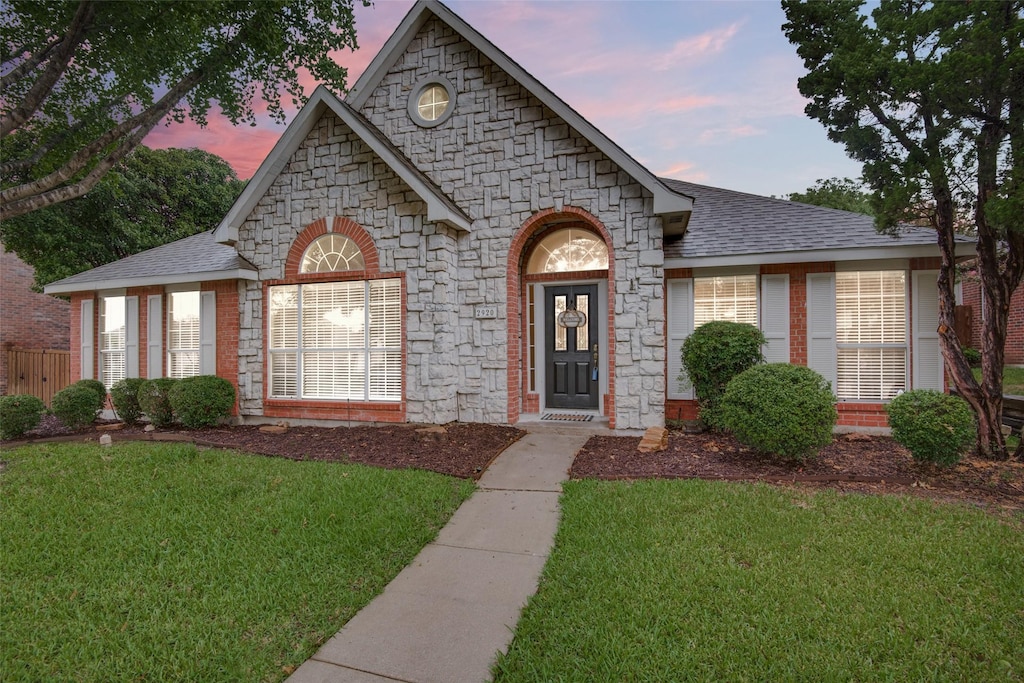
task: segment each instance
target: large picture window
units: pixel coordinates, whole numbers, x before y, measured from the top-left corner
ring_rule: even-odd
[[[397,401],[401,399],[401,281],[397,279],[273,286],[269,288],[269,396],[278,398],[339,399],[370,401]]]
[[[174,378],[182,378],[200,375],[200,292],[194,290],[188,292],[173,292],[168,295],[168,333],[167,376]]]
[[[710,321],[726,321],[758,325],[757,288],[757,275],[746,275],[693,278],[694,296],[694,329]]]
[[[126,377],[127,366],[126,359],[126,300],[124,296],[110,296],[100,298],[100,313],[99,317],[100,343],[99,347],[100,379],[109,391],[112,386]]]
[[[837,395],[840,400],[863,401],[879,401],[888,400],[907,387],[907,302],[906,275],[904,271],[876,271],[872,272],[836,272],[836,325]]]

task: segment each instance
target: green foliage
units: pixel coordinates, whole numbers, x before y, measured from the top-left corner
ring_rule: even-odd
[[[874,215],[871,194],[866,192],[861,184],[848,178],[831,178],[817,181],[814,186],[801,193],[791,193],[787,198],[792,201],[870,215]]]
[[[981,366],[982,358],[981,352],[971,347],[963,347],[962,351],[967,362],[973,367]]]
[[[144,381],[140,386],[138,392],[138,401],[140,408],[154,426],[159,427],[166,427],[174,422],[174,414],[169,397],[171,390],[179,380],[172,378],[158,378]]]
[[[94,421],[102,405],[97,399],[97,394],[93,387],[80,383],[76,383],[66,387],[54,395],[51,405],[51,409],[54,415],[67,427],[74,430],[88,426]]]
[[[101,410],[106,400],[107,392],[106,386],[101,381],[93,379],[82,379],[75,382],[74,384],[78,386],[82,386],[90,389],[98,398],[97,410]]]
[[[347,72],[334,53],[357,47],[351,0],[279,0],[272,2],[236,2],[232,0],[169,3],[156,0],[137,0],[131,3],[62,1],[10,0],[5,2],[0,25],[4,51],[4,96],[0,103],[0,117],[5,125],[2,153],[5,163],[4,219],[74,197],[80,181],[92,182],[142,140],[161,120],[191,120],[203,126],[213,105],[233,124],[254,124],[258,113],[265,110],[276,122],[285,120],[285,104],[303,101],[302,74],[341,93],[345,88]],[[60,196],[44,194],[52,189],[67,190]]]
[[[134,425],[138,423],[143,413],[139,400],[139,390],[146,380],[141,378],[126,378],[116,383],[110,390],[111,401],[118,418],[127,425]]]
[[[34,428],[38,425],[45,410],[45,404],[37,397],[27,394],[0,396],[0,439],[15,439]]]
[[[216,425],[224,418],[230,416],[235,400],[235,388],[228,380],[212,375],[205,375],[181,379],[167,393],[173,412],[181,423],[190,428]]]
[[[710,427],[718,429],[722,427],[718,410],[720,398],[730,380],[743,371],[763,361],[762,347],[766,339],[757,327],[749,324],[724,321],[712,321],[698,327],[685,341],[682,348],[682,363],[694,388],[700,408],[700,417]]]
[[[6,247],[35,269],[36,288],[54,281],[215,227],[233,203],[244,185],[224,159],[198,149],[177,149],[155,150],[140,146],[101,180],[87,195],[4,221],[0,226],[0,234]],[[75,244],[75,249],[67,249],[67,244]]]
[[[975,423],[973,414],[967,402],[959,397],[934,390],[913,390],[902,394],[893,399],[887,407],[893,438],[908,449],[916,460],[947,466],[957,463],[975,441]]]
[[[759,451],[797,460],[804,460],[814,455],[818,449],[830,443],[838,415],[830,385],[821,375],[808,367],[779,363],[752,367],[738,375],[729,383],[721,400],[721,423],[743,444]]]

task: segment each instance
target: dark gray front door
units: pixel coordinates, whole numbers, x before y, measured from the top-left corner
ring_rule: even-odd
[[[598,405],[598,369],[599,365],[597,285],[568,285],[545,287],[546,395],[546,406],[550,408],[569,408],[596,409]]]

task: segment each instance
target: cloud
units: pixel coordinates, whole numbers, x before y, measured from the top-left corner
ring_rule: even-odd
[[[706,181],[707,177],[707,173],[697,169],[696,164],[689,162],[682,162],[655,172],[657,176],[689,181],[698,183]]]
[[[720,144],[727,143],[740,138],[763,135],[767,132],[765,129],[746,124],[741,125],[721,127],[706,129],[697,137],[696,142],[699,144]]]
[[[699,35],[685,38],[676,42],[669,51],[651,60],[654,70],[666,70],[681,64],[685,66],[695,60],[722,52],[728,44],[738,32],[742,22],[736,22],[725,27],[708,31]]]

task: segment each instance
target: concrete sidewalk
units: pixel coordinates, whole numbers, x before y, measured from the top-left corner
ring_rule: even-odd
[[[456,512],[434,542],[429,544],[383,591],[288,679],[289,683],[363,683],[393,681],[416,683],[465,683],[487,681],[498,651],[506,651],[522,607],[535,591],[559,521],[558,498],[575,454],[591,435],[605,431],[599,428],[541,424],[530,424],[526,435],[503,452],[480,478],[479,488]]]

